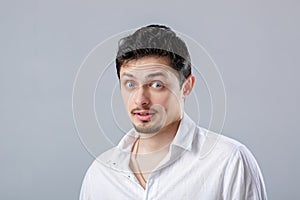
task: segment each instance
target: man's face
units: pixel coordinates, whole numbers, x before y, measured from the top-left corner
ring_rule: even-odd
[[[120,72],[120,80],[122,97],[131,121],[138,132],[151,134],[156,133],[169,126],[177,122],[179,122],[182,116],[184,99],[184,95],[179,83],[179,76],[177,71],[170,67],[169,60],[167,57],[147,56],[135,60],[131,60],[122,65]]]

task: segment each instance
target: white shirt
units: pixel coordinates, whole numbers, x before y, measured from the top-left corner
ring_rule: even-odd
[[[249,150],[242,144],[234,140],[199,127],[185,114],[181,122],[175,137],[170,146],[170,149],[167,155],[149,176],[145,191],[142,187],[129,167],[130,155],[133,144],[138,134],[133,130],[123,137],[118,146],[111,149],[100,155],[92,164],[87,172],[82,185],[80,196],[80,200],[178,200],[195,200],[199,199],[206,200],[265,200],[267,197],[263,179],[258,165],[255,159]]]

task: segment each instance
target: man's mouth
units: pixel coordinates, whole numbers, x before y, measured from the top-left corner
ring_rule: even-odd
[[[135,110],[137,111],[133,111],[132,114],[138,119],[142,121],[150,121],[153,116],[154,116],[155,112],[148,110]]]

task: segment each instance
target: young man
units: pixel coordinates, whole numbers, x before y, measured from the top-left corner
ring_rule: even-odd
[[[117,147],[111,149],[99,156],[90,167],[84,179],[80,196],[80,200],[89,200],[110,199],[114,200],[135,199],[185,199],[192,200],[196,199],[215,200],[224,199],[233,200],[249,199],[258,200],[267,199],[263,179],[259,168],[253,156],[245,146],[236,141],[201,128],[192,121],[184,111],[184,100],[191,93],[196,79],[191,72],[191,63],[188,50],[184,42],[168,27],[159,25],[151,25],[139,29],[135,33],[120,40],[116,63],[117,73],[120,80],[120,88],[124,103],[130,119],[134,127],[120,142]],[[203,157],[202,152],[207,144],[214,144],[212,149]]]

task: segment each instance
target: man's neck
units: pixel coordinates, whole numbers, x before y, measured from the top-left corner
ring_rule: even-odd
[[[141,134],[140,137],[140,142],[139,153],[153,153],[159,151],[163,151],[167,149],[172,142],[177,132],[180,123],[180,119],[170,124],[162,129],[157,133],[151,135],[147,134]]]
[[[140,134],[140,136],[135,142],[133,146],[130,162],[129,166],[135,174],[141,185],[145,190],[148,177],[152,171],[161,161],[167,154],[169,150],[169,146],[173,140],[175,136],[179,126],[180,120],[177,121],[167,126],[157,133],[152,135],[146,134]]]

